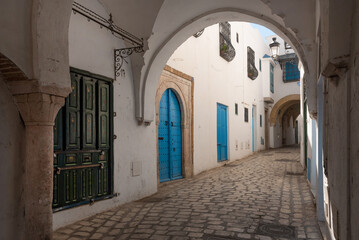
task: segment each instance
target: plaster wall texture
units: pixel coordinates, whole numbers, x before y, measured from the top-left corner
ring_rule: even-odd
[[[124,63],[123,66],[126,75],[118,77],[113,83],[114,97],[114,111],[117,115],[114,119],[114,134],[118,137],[114,141],[114,178],[114,193],[120,195],[110,199],[96,202],[92,206],[86,205],[58,212],[53,215],[54,224],[53,227],[55,229],[127,202],[139,199],[157,192],[155,124],[146,127],[138,125],[134,113],[134,104],[133,87],[131,71],[131,63],[130,60],[128,64]],[[72,14],[71,19],[69,33],[70,57],[70,66],[101,75],[112,78],[114,77],[114,63],[113,50],[125,46],[122,40],[115,37],[107,29],[102,29],[96,24],[92,22],[88,22],[87,19],[78,14]],[[86,2],[87,6],[103,16],[108,16],[101,4],[96,1]],[[139,176],[132,176],[131,169],[132,162],[140,163],[142,171]]]
[[[348,168],[348,132],[344,130],[348,128],[348,120],[345,116],[347,115],[348,99],[342,96],[347,96],[348,86],[347,76],[339,81],[332,80],[328,80],[328,93],[326,97],[327,122],[325,126],[327,128],[326,131],[327,149],[325,155],[327,157],[328,167],[328,184],[330,192],[330,197],[329,197],[333,218],[333,224],[334,236],[339,237],[339,239],[347,239],[347,234],[346,227],[348,226],[347,217],[348,199],[342,196],[347,196],[348,192],[348,184],[347,180]]]
[[[25,224],[23,212],[24,212],[24,179],[25,161],[24,157],[25,147],[24,141],[25,135],[25,126],[21,120],[20,115],[15,104],[12,96],[8,90],[4,81],[0,75],[0,130],[1,134],[0,143],[0,165],[0,188],[2,188],[0,210],[0,239],[23,239]]]
[[[290,117],[289,124],[288,126],[288,120],[285,126],[286,128],[285,133],[286,141],[286,145],[291,145],[295,144],[295,125],[293,125],[293,117]]]
[[[350,60],[351,78],[351,83],[350,92],[351,104],[350,127],[350,144],[351,148],[350,157],[350,175],[352,180],[351,183],[351,198],[350,200],[352,216],[351,217],[351,239],[359,239],[359,229],[357,225],[359,221],[359,208],[356,206],[359,201],[359,160],[359,146],[358,142],[359,130],[358,124],[359,114],[359,59],[359,4],[357,1],[356,4],[353,8],[354,13],[352,23],[352,48],[353,46],[351,61]]]
[[[1,1],[0,14],[0,34],[1,38],[0,51],[3,54],[16,64],[25,74],[27,77],[31,78],[33,74],[32,67],[32,55],[31,48],[32,50],[31,27],[30,23],[32,16],[32,1],[22,0],[17,1]]]
[[[307,114],[307,159],[304,160],[307,161],[307,167],[309,167],[309,164],[311,164],[310,167],[314,166],[310,163],[308,161],[309,158],[312,163],[313,158],[312,157],[313,140],[312,135],[312,124],[313,124],[312,120],[309,116],[309,112],[308,107],[306,108]],[[311,181],[307,180],[310,182],[309,184],[311,185]],[[313,171],[313,169],[309,169],[312,171]],[[311,177],[311,172],[310,175]],[[308,169],[307,170],[308,172]]]
[[[300,142],[300,156],[301,154],[300,161],[302,166],[305,167],[305,142],[306,134],[304,130],[305,123],[304,122],[304,96],[303,77],[303,68],[304,67],[300,66],[300,101],[300,114],[299,118],[301,119],[301,123],[299,131],[300,131],[300,135],[302,136]]]
[[[216,102],[228,106],[228,160],[234,160],[252,154],[252,107],[256,105],[256,151],[265,149],[261,142],[261,138],[264,138],[264,106],[268,106],[263,100],[263,85],[270,85],[269,74],[269,61],[262,61],[262,72],[259,68],[259,58],[263,59],[264,54],[269,54],[269,49],[262,39],[258,31],[252,28],[249,23],[239,22],[231,22],[231,41],[236,51],[236,57],[229,63],[219,56],[219,24],[209,26],[199,38],[191,37],[176,50],[167,63],[170,66],[194,77],[194,175],[219,165],[217,161],[217,115]],[[259,74],[255,81],[247,78],[247,45],[255,51],[255,64]],[[244,122],[244,108],[248,108],[248,122]],[[281,80],[281,75],[275,76],[279,85],[285,85]],[[235,103],[238,103],[238,115],[235,114]],[[236,33],[239,33],[239,44],[236,40]],[[260,115],[262,115],[262,127],[260,127]],[[298,86],[296,93],[300,92]]]
[[[311,119],[311,127],[310,131],[312,132],[311,136],[312,140],[312,146],[311,165],[311,189],[314,196],[315,197],[317,197],[317,178],[318,174],[317,153],[318,149],[317,134],[317,122],[315,119]]]
[[[270,140],[271,138],[270,144],[270,148],[278,148],[283,146],[282,141],[282,137],[283,129],[281,125],[280,124],[279,120],[277,119],[276,125],[271,127],[270,128]]]

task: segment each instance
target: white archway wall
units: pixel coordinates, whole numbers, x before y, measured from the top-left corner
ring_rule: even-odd
[[[166,5],[166,2],[162,8],[154,28],[156,34],[149,40],[149,45],[150,49],[145,53],[145,60],[146,64],[142,70],[141,85],[141,89],[136,89],[142,93],[136,103],[136,116],[144,116],[145,121],[153,121],[153,110],[154,105],[153,101],[155,90],[156,82],[159,78],[160,71],[171,54],[181,43],[195,32],[205,27],[219,22],[228,20],[237,21],[249,21],[261,24],[274,30],[284,39],[292,44],[301,58],[304,65],[305,70],[315,75],[315,64],[307,64],[314,62],[315,56],[313,36],[315,31],[313,24],[308,26],[304,25],[308,31],[303,31],[302,35],[294,34],[292,30],[288,29],[280,18],[271,13],[268,6],[258,4],[254,7],[252,3],[244,4],[240,6],[232,5],[232,8],[221,8],[205,12],[207,9],[200,11],[194,7],[195,10],[190,9],[183,18],[191,14],[197,14],[186,20],[181,19],[177,21],[171,20],[167,27],[163,23],[167,23],[166,18],[173,11],[172,7],[177,4]],[[301,24],[305,24],[313,20],[314,23],[314,12],[315,6],[307,2],[308,5],[297,3],[306,7],[295,9],[305,11],[301,17],[302,21],[303,16],[307,16],[306,21]],[[184,6],[177,6],[176,12]],[[209,4],[208,8],[214,7],[214,4]],[[230,1],[225,1],[228,6]],[[315,85],[310,89],[315,90]],[[294,30],[298,33],[298,28]],[[297,35],[297,39],[293,36]],[[308,95],[312,94],[308,91]],[[142,106],[146,106],[143,110]],[[260,11],[264,12],[258,13]]]
[[[114,142],[113,177],[113,184],[115,197],[102,201],[98,201],[93,205],[84,205],[66,210],[57,212],[53,214],[53,229],[56,229],[117,206],[124,203],[140,199],[157,192],[156,159],[155,124],[146,127],[138,125],[135,118],[134,89],[132,80],[131,61],[128,64],[124,63],[122,68],[126,73],[113,81],[113,109],[117,116],[113,118],[114,135],[116,135]],[[113,36],[109,30],[102,28],[97,24],[78,14],[71,13],[69,32],[69,60],[70,66],[95,74],[107,77],[113,79],[114,75],[113,48],[120,48],[125,46],[123,40]],[[108,13],[98,1],[76,0],[105,17]],[[141,167],[140,176],[133,176],[132,169],[133,164]]]

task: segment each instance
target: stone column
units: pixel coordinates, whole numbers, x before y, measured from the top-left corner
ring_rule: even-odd
[[[24,185],[25,199],[25,233],[26,239],[52,239],[52,209],[53,187],[53,130],[54,120],[59,110],[64,104],[64,97],[55,96],[43,93],[30,93],[28,94],[15,95],[16,102],[26,126],[25,186]]]

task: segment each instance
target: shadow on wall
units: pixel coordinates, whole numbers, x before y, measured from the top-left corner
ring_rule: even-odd
[[[0,239],[24,239],[24,201],[23,190],[24,166],[25,144],[24,140],[25,136],[25,126],[21,120],[20,115],[14,102],[13,98],[0,75],[0,131],[2,136],[0,139],[0,165],[0,185],[1,193],[0,216]]]

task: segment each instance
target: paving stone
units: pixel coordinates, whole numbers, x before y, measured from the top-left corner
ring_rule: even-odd
[[[56,232],[53,236],[54,239],[63,240],[65,240],[69,238],[69,235],[65,234],[57,233]]]
[[[77,236],[84,237],[88,237],[91,235],[89,234],[91,233],[87,232],[77,231],[79,232],[75,232],[74,235]]]
[[[92,239],[102,239],[103,238],[103,234],[99,233],[95,233],[89,238]]]
[[[57,230],[54,234],[54,240],[71,239],[163,239],[203,239],[208,235],[226,238],[253,239],[282,239],[274,236],[267,236],[256,231],[260,223],[269,223],[275,225],[283,225],[295,227],[298,239],[321,239],[320,233],[316,218],[316,213],[311,194],[304,175],[286,175],[287,172],[304,172],[299,162],[299,148],[287,148],[285,149],[265,151],[231,163],[235,167],[220,167],[201,174],[190,179],[184,179],[160,185],[158,193],[148,199],[161,199],[161,201],[138,201],[126,204]],[[291,161],[276,161],[276,159],[286,159]]]

